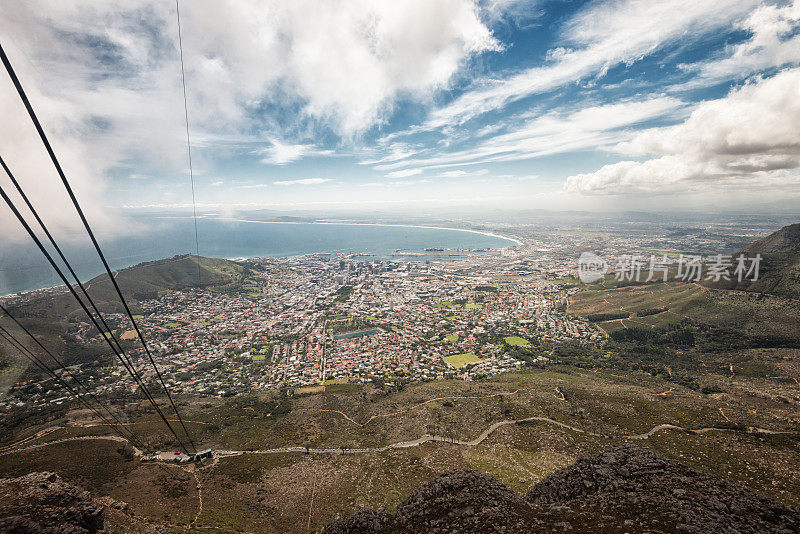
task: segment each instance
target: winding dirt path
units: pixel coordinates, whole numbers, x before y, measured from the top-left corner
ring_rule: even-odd
[[[730,428],[709,427],[691,429],[668,423],[658,424],[642,434],[620,435],[604,434],[580,428],[545,417],[535,416],[527,418],[507,420],[495,422],[472,440],[462,440],[444,436],[426,434],[414,440],[397,442],[380,447],[354,449],[346,448],[328,448],[316,449],[299,446],[244,451],[230,450],[212,450],[215,459],[246,454],[277,454],[298,452],[309,454],[353,454],[383,452],[389,450],[416,447],[429,442],[441,442],[464,446],[475,446],[480,444],[496,431],[504,426],[531,422],[542,422],[568,430],[606,439],[647,439],[662,431],[668,430],[685,432],[690,434],[699,435],[714,431],[726,432],[744,432]],[[0,456],[19,453],[60,443],[87,440],[110,440],[129,444],[128,440],[115,436],[78,436],[28,446],[10,451],[0,452]],[[792,431],[776,431],[753,427],[749,427],[745,432],[750,433],[779,434],[792,434]],[[131,445],[136,456],[142,456],[143,452]]]

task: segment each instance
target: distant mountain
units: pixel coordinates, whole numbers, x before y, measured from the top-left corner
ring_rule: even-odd
[[[712,287],[751,291],[771,294],[784,297],[800,299],[800,222],[782,228],[776,232],[745,247],[733,256],[735,265],[736,258],[741,254],[748,258],[752,258],[759,254],[762,258],[757,281],[744,280],[740,283],[736,280],[724,281],[708,285]]]
[[[393,515],[381,510],[362,509],[353,516],[327,525],[324,534],[386,534],[395,532],[436,533],[462,532],[479,533],[525,532],[718,532],[760,533],[767,532],[797,532],[800,527],[800,511],[780,504],[740,486],[690,468],[638,445],[621,445],[597,455],[584,457],[571,466],[557,471],[536,485],[525,495],[517,494],[490,476],[473,470],[458,470],[447,473],[423,485],[400,504]]]

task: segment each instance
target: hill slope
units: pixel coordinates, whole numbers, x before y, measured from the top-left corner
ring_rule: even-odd
[[[129,268],[119,270],[116,279],[121,288],[136,299],[150,298],[166,290],[177,290],[198,286],[198,257],[193,255],[181,255],[165,259],[142,263]],[[199,257],[199,276],[200,284],[205,287],[223,285],[229,283],[237,276],[241,276],[245,269],[241,264],[229,260],[214,258]],[[116,300],[116,295],[107,275],[101,275],[89,281],[87,285],[91,287],[93,296],[97,295],[101,300]]]
[[[800,222],[785,227],[770,235],[749,245],[734,255],[734,259],[742,254],[747,258],[753,258],[759,253],[762,257],[758,280],[737,282],[736,280],[710,285],[714,287],[761,292],[791,298],[800,298]]]
[[[394,532],[417,532],[421,533],[470,532],[476,533],[545,531],[574,532],[714,532],[796,532],[800,527],[800,511],[783,506],[740,486],[690,468],[635,445],[621,445],[598,455],[583,457],[571,466],[557,471],[536,485],[525,496],[515,493],[490,476],[472,470],[455,470],[425,484],[398,505],[395,515],[363,508],[352,517],[332,523],[326,527],[325,534],[380,534]]]
[[[155,297],[160,293],[197,286],[198,274],[198,256],[182,255],[144,263],[116,271],[115,278],[126,298],[132,299],[131,305],[135,305],[136,301]],[[83,321],[84,317],[78,305],[70,294],[66,292],[55,296],[48,295],[32,299],[12,309],[17,311],[17,317],[36,317],[60,320],[71,314],[77,313]],[[201,285],[205,287],[225,285],[233,282],[245,272],[246,267],[236,262],[223,259],[199,257]],[[117,295],[107,275],[103,274],[83,283],[87,290],[102,310],[121,312],[122,308]]]
[[[70,320],[87,321],[86,316],[70,293],[65,292],[59,294],[38,296],[17,304],[8,305],[12,313],[47,346],[56,350],[67,363],[77,363],[95,360],[99,354],[107,352],[104,344],[92,351],[86,343],[68,348],[61,336],[68,330]],[[114,272],[115,277],[133,313],[138,313],[138,302],[166,292],[197,286],[198,272],[197,256],[184,255],[140,264]],[[248,269],[244,265],[230,260],[200,257],[200,279],[203,287],[221,288],[238,282]],[[124,309],[107,275],[100,275],[83,284],[103,313],[123,313]],[[0,353],[16,354],[0,340]]]

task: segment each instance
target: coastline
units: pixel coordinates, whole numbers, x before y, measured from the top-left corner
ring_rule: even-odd
[[[263,221],[225,217],[221,217],[216,220],[232,222],[263,224],[298,225],[309,224],[337,226],[368,226],[402,228],[412,228],[434,230],[444,230],[458,232],[465,232],[508,241],[508,245],[500,247],[492,247],[493,250],[501,250],[522,245],[522,242],[514,238],[490,232],[463,228],[425,225],[378,223],[369,223],[326,221]],[[33,292],[61,289],[67,291],[66,285],[61,284],[19,291],[0,294],[0,299],[21,297]],[[138,262],[112,269],[115,271],[128,268],[143,262]],[[158,218],[179,219],[191,219],[191,217],[170,216]],[[224,259],[239,259],[243,257],[227,257]],[[279,257],[293,257],[295,254]],[[303,254],[296,254],[302,256]]]
[[[515,244],[505,247],[499,247],[498,250],[500,249],[523,245],[521,241],[511,237],[495,233],[471,229],[452,227],[404,224],[374,223],[341,222],[333,221],[263,221],[244,219],[220,217],[219,220],[234,222],[238,222],[264,224],[292,224],[296,225],[309,224],[351,226],[372,226],[383,227],[412,228],[466,232],[510,241]]]

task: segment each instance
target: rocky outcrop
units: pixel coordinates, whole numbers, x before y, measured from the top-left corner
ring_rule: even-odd
[[[612,448],[598,455],[581,458],[573,465],[554,473],[535,486],[524,496],[517,494],[486,474],[470,470],[458,470],[447,473],[423,485],[399,505],[395,514],[363,509],[350,518],[332,523],[325,529],[325,534],[386,534],[396,532],[432,533],[459,532],[481,533],[542,532],[733,532],[741,533],[772,532],[780,533],[800,532],[800,511],[779,504],[742,487],[690,468],[634,444]]]
[[[550,506],[565,507],[586,519],[594,517],[600,527],[629,527],[634,531],[729,532],[748,533],[800,531],[800,511],[786,507],[739,485],[715,477],[654,453],[647,448],[635,445],[626,445],[612,448],[598,455],[580,458],[575,464],[552,474],[533,487],[526,496],[531,504],[541,507]]]
[[[523,497],[508,488],[489,475],[473,470],[456,470],[423,485],[398,506],[394,519],[395,525],[408,532],[452,532],[451,525],[460,525],[464,532],[494,532],[493,527],[499,524],[507,526],[513,532],[519,532],[528,525],[527,519],[530,515],[530,507]]]
[[[455,470],[430,481],[423,485],[401,503],[393,516],[381,511],[362,509],[350,518],[333,523],[324,529],[325,534],[387,533],[406,532],[445,533],[460,532],[524,532],[530,530],[533,509],[523,496],[511,490],[489,475],[473,470]]]
[[[93,504],[90,493],[63,481],[57,474],[46,472],[38,472],[15,478],[0,478],[0,532],[19,534],[68,534],[83,534],[101,532],[104,526],[103,507]]]

